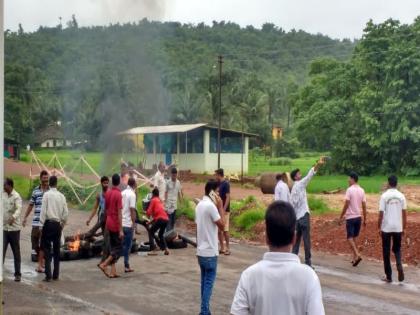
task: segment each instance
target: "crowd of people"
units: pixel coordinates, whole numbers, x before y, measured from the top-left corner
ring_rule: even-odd
[[[326,160],[321,158],[304,178],[298,168],[289,174],[279,174],[274,192],[274,202],[268,206],[265,216],[267,252],[261,261],[242,272],[231,308],[232,315],[253,314],[277,314],[280,308],[282,314],[324,314],[321,285],[312,265],[311,246],[310,212],[306,192],[307,186]],[[29,216],[33,211],[31,237],[32,249],[38,258],[36,272],[45,273],[44,281],[59,280],[61,236],[69,214],[65,196],[57,190],[57,176],[49,176],[47,170],[40,173],[40,185],[33,190],[28,207],[21,222],[22,199],[15,189],[13,179],[5,178],[3,197],[4,233],[4,260],[9,243],[14,254],[15,281],[21,281],[20,230],[26,223]],[[90,239],[100,228],[104,238],[101,262],[96,266],[109,278],[119,278],[116,265],[120,257],[124,256],[124,273],[134,272],[130,265],[129,256],[137,224],[140,220],[137,208],[137,181],[126,172],[111,176],[111,188],[109,178],[104,176],[100,179],[101,191],[96,195],[94,206],[86,222],[88,227],[96,215],[98,220],[84,236]],[[230,255],[229,229],[231,192],[229,181],[225,179],[224,169],[216,169],[214,178],[205,184],[203,198],[196,204],[195,217],[197,232],[197,245],[196,254],[201,275],[201,298],[200,315],[210,314],[210,301],[216,276],[219,255]],[[169,179],[164,178],[168,168],[160,162],[152,180],[151,195],[146,211],[150,250],[149,255],[156,255],[160,249],[166,255],[170,255],[164,235],[175,227],[176,213],[180,198],[184,198],[176,167],[169,168]],[[404,195],[397,190],[398,178],[393,175],[388,178],[388,190],[381,195],[379,208],[378,229],[382,242],[385,275],[383,281],[393,282],[390,258],[391,245],[395,255],[399,282],[405,280],[401,258],[401,241],[407,226],[407,205]],[[340,225],[345,222],[348,243],[353,253],[351,264],[355,267],[362,261],[357,242],[361,227],[366,225],[367,216],[365,191],[358,184],[358,175],[353,171],[349,176],[349,187],[346,192],[343,208],[338,221]],[[305,252],[304,264],[300,263],[298,255],[302,238]],[[156,232],[158,241],[155,245]]]

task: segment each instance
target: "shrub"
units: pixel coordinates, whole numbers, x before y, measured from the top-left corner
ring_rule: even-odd
[[[273,158],[269,160],[268,164],[272,166],[278,166],[287,165],[291,165],[292,163],[291,159],[287,158]]]
[[[185,197],[184,197],[182,201],[180,203],[179,201],[178,208],[176,214],[177,217],[184,216],[186,216],[189,220],[194,221],[195,219],[195,210],[192,201]]]
[[[275,156],[279,157],[283,157],[298,158],[299,154],[295,151],[299,148],[300,144],[298,140],[295,138],[290,139],[282,138],[275,141],[274,140],[273,147],[273,151]]]
[[[252,228],[259,222],[263,220],[264,220],[265,214],[265,210],[259,208],[257,209],[252,209],[244,212],[236,218],[235,219],[235,224],[240,228],[246,231],[248,231]]]
[[[317,198],[313,196],[308,196],[308,203],[310,210],[314,212],[316,214],[324,214],[333,211],[325,202],[325,201],[319,198]]]

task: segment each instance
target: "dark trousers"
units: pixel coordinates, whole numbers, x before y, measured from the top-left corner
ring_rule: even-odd
[[[383,251],[384,269],[387,279],[392,280],[392,272],[390,256],[391,244],[392,239],[392,250],[395,256],[396,261],[397,269],[402,269],[401,254],[401,243],[402,233],[388,233],[382,232],[382,247]]]
[[[110,240],[109,233],[108,229],[104,228],[103,237],[102,255],[101,262],[105,261],[109,256],[110,254]]]
[[[41,239],[41,247],[44,252],[45,256],[45,273],[47,279],[59,279],[60,259],[60,245],[61,233],[62,229],[59,222],[47,220],[43,227]],[[52,276],[51,274],[51,262],[54,258],[54,268]]]
[[[169,214],[168,213],[169,220],[167,226],[166,231],[169,231],[175,228],[176,213],[176,209],[173,213]]]
[[[309,213],[306,213],[303,217],[298,220],[296,226],[296,242],[293,247],[293,253],[297,255],[298,255],[301,241],[302,237],[303,237],[304,248],[305,254],[305,264],[311,266],[311,250],[310,227],[310,217]]]
[[[160,219],[155,222],[154,222],[150,228],[149,233],[149,238],[150,250],[154,250],[156,248],[154,240],[154,235],[158,230],[159,243],[159,247],[163,250],[167,249],[167,246],[166,241],[163,235],[164,235],[165,230],[168,223],[168,221],[161,219]]]
[[[4,231],[3,234],[3,264],[4,262],[6,253],[9,243],[12,250],[14,261],[15,276],[21,276],[21,264],[20,243],[20,231]]]

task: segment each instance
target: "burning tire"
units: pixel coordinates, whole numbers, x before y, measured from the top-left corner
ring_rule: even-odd
[[[60,259],[61,261],[65,261],[76,260],[81,258],[79,251],[73,251],[66,249],[62,248],[60,252]]]
[[[180,249],[185,248],[189,245],[184,240],[180,239],[175,239],[167,243],[168,247],[168,248],[173,249]]]

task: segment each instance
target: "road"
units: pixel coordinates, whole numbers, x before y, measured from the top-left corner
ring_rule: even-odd
[[[4,300],[4,314],[159,314],[198,314],[200,297],[199,270],[193,248],[171,251],[171,255],[150,257],[131,255],[131,263],[136,272],[129,274],[124,274],[118,279],[107,279],[96,267],[98,259],[82,260],[62,263],[60,282],[42,283],[43,276],[34,271],[35,265],[30,262],[30,228],[26,227],[22,232],[23,281],[19,283],[13,282],[13,269],[10,248],[5,263]],[[357,268],[351,267],[347,256],[337,256],[316,252],[314,258],[315,269],[320,277],[327,314],[420,314],[420,269],[412,266],[406,268],[406,282],[402,284],[383,284],[379,279],[382,274],[382,266],[380,262],[364,260]],[[220,257],[217,278],[212,300],[212,314],[228,314],[235,290],[241,271],[249,265],[259,260],[265,251],[265,247],[239,244],[233,244],[231,256]],[[84,230],[84,223],[87,216],[86,212],[72,210],[70,223],[66,230],[66,235],[80,229]],[[117,266],[122,270],[122,260]],[[144,232],[141,238],[145,238]]]

